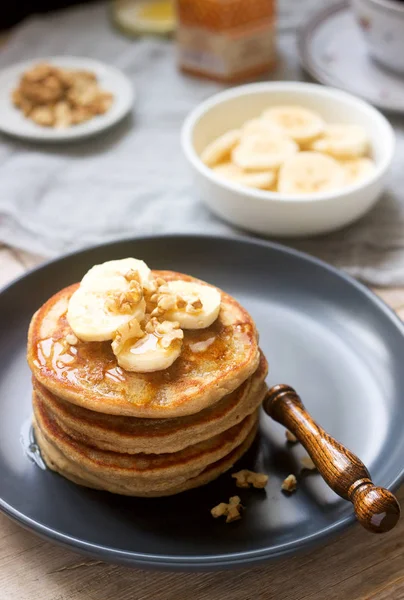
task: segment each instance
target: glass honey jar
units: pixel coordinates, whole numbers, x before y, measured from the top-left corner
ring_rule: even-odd
[[[275,0],[176,0],[177,16],[177,42],[179,67],[186,72],[225,82],[236,82],[252,78],[270,70],[275,64]]]

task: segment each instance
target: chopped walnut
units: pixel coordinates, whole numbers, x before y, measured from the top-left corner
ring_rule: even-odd
[[[50,108],[46,106],[36,106],[31,110],[30,114],[30,118],[37,124],[42,126],[49,127],[54,125],[55,118],[54,111],[52,107]]]
[[[72,333],[68,333],[65,338],[67,343],[71,346],[73,346],[77,345],[79,340],[78,339],[76,335]]]
[[[147,322],[146,320],[145,329],[146,332],[151,334],[155,332],[159,324],[159,322],[157,318],[155,317],[151,317]]]
[[[160,332],[158,328],[157,331],[162,337],[160,343],[163,348],[167,348],[176,340],[182,341],[184,337],[184,332],[180,327],[178,322],[174,322],[164,321],[160,327]],[[170,327],[164,334],[161,330],[162,326],[167,328],[168,323]]]
[[[158,305],[157,307],[153,309],[151,313],[151,317],[159,317],[163,315],[165,311],[160,307]]]
[[[171,295],[164,295],[159,298],[158,299],[157,304],[159,308],[165,311],[168,311],[176,308],[176,300],[175,296]]]
[[[246,469],[232,474],[232,478],[236,479],[236,486],[240,488],[248,488],[252,485],[254,488],[261,489],[265,488],[268,481],[268,476],[264,474],[258,473]]]
[[[228,504],[224,503],[220,503],[220,504],[211,509],[211,513],[214,518],[218,518],[222,516],[226,516],[226,523],[228,523],[241,519],[241,512],[243,508],[240,498],[238,496],[230,497]]]
[[[60,101],[54,105],[54,126],[57,128],[65,128],[69,127],[72,123],[72,117],[70,108],[67,102],[63,101]]]
[[[153,334],[160,338],[160,344],[163,348],[167,348],[176,340],[182,341],[184,337],[184,333],[180,328],[178,322],[167,321],[159,322],[157,318],[152,317],[148,323],[147,323],[145,328],[148,333]]]
[[[182,309],[186,307],[187,306],[187,302],[180,296],[178,296],[177,299],[177,307],[178,309]]]
[[[298,442],[297,438],[296,437],[293,433],[288,430],[286,430],[285,435],[286,439],[288,442],[293,444]]]
[[[128,291],[124,292],[118,291],[108,293],[108,297],[105,303],[106,308],[112,313],[119,314],[132,314],[142,298],[142,293],[139,285],[136,289],[132,289]]]
[[[283,481],[282,486],[282,490],[291,493],[295,492],[297,488],[297,480],[295,476],[296,475],[291,474]]]
[[[112,342],[112,349],[116,357],[123,349],[125,344],[128,340],[135,339],[141,339],[145,334],[136,318],[134,318],[120,327],[115,333],[114,338]]]
[[[132,282],[133,281],[139,283],[137,284],[141,284],[140,275],[139,277],[139,272],[133,269],[130,269],[124,276],[124,277],[128,282]]]
[[[300,459],[300,462],[304,470],[308,470],[313,471],[317,469],[316,465],[315,465],[310,456],[306,455]]]
[[[203,305],[200,299],[199,298],[194,301],[190,303],[192,307],[196,310],[201,310],[203,307]]]

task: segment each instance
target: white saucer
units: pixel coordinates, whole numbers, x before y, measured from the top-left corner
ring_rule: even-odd
[[[311,20],[301,29],[298,42],[300,59],[303,67],[312,77],[324,84],[340,88],[362,97],[376,106],[385,110],[404,113],[404,78],[382,68],[368,56],[366,45],[348,2],[344,1],[317,12]]]
[[[0,131],[10,135],[32,140],[48,142],[58,142],[81,139],[94,135],[110,127],[119,121],[129,112],[133,105],[135,97],[133,87],[129,79],[119,70],[113,67],[91,59],[67,56],[47,57],[16,64],[0,72]],[[96,74],[100,87],[114,94],[114,100],[110,109],[103,115],[97,116],[86,122],[64,129],[57,129],[40,126],[24,116],[22,112],[13,105],[11,98],[12,91],[18,84],[19,79],[23,72],[39,62],[48,62],[65,68],[90,70]]]

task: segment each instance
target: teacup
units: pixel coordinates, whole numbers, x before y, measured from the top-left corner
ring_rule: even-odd
[[[370,56],[386,67],[402,73],[404,73],[404,1],[396,0],[351,0],[352,7],[357,19],[358,23],[364,34]]]

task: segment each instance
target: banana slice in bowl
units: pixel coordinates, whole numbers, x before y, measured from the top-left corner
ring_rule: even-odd
[[[311,147],[312,150],[329,154],[336,158],[347,159],[351,159],[365,156],[369,150],[369,138],[367,132],[362,126],[354,124],[328,124],[320,138],[312,142]]]
[[[276,133],[272,134],[262,133],[252,135],[242,138],[241,143],[232,151],[232,160],[236,166],[247,171],[262,171],[266,170],[277,169],[284,161],[298,152],[298,145],[291,139],[282,134]]]
[[[240,140],[241,135],[239,130],[232,130],[227,132],[209,144],[205,149],[201,156],[202,161],[208,166],[213,167],[230,156],[230,153]]]
[[[352,185],[357,183],[363,180],[374,172],[376,167],[374,161],[365,157],[353,159],[340,161],[340,163],[345,172],[345,179],[347,185]]]
[[[321,192],[327,192],[339,189],[344,185],[346,177],[343,167],[334,159],[316,152],[302,152],[287,160],[280,169],[278,184],[278,191],[285,194],[313,194]]]
[[[262,118],[278,128],[286,135],[290,137],[299,144],[305,144],[319,137],[325,129],[325,123],[321,116],[317,113],[301,106],[274,106],[263,112]]]
[[[253,188],[267,190],[272,189],[276,181],[276,176],[275,171],[272,170],[252,172],[246,171],[231,162],[226,162],[217,166],[213,169],[217,175],[231,181]]]

